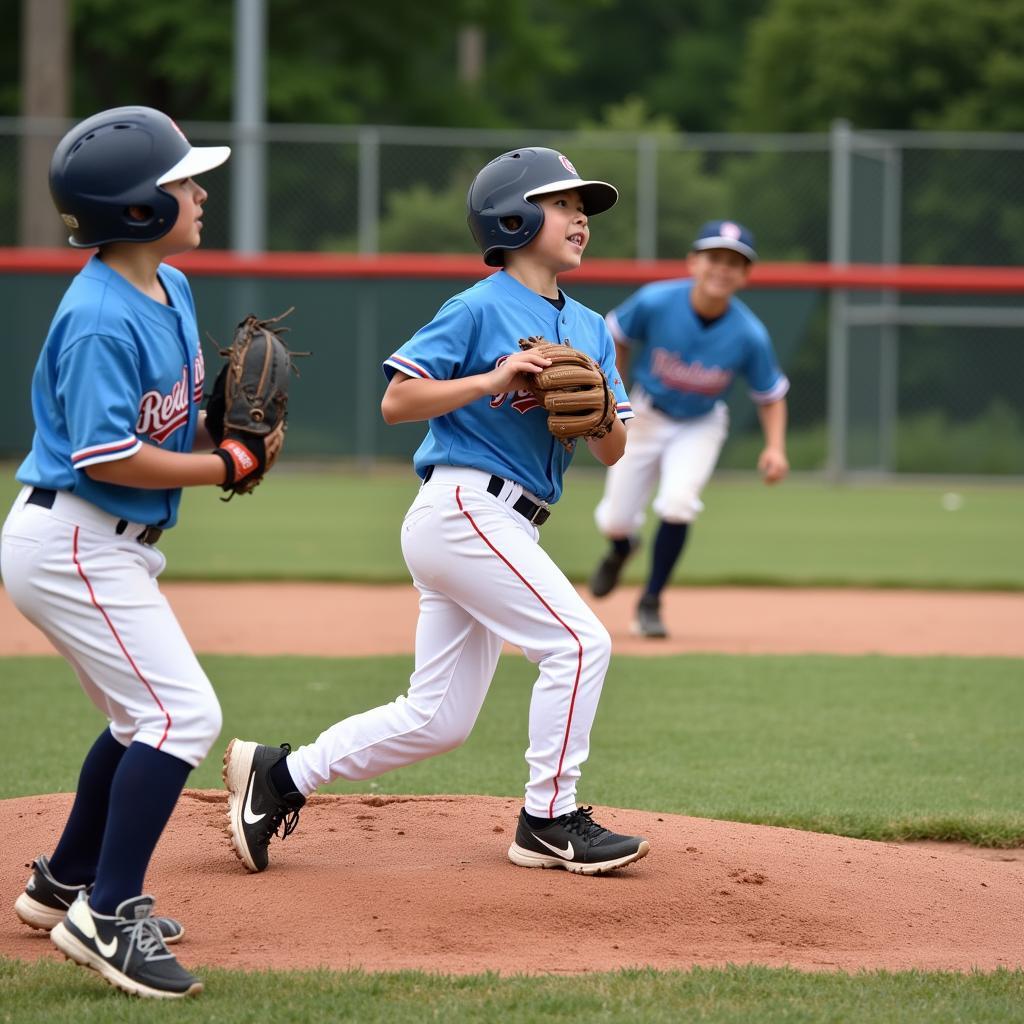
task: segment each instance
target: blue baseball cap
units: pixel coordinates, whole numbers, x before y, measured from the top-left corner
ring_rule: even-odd
[[[726,220],[714,220],[706,223],[701,227],[691,247],[694,252],[712,249],[728,249],[739,253],[751,261],[757,260],[754,237],[751,231],[738,223]]]

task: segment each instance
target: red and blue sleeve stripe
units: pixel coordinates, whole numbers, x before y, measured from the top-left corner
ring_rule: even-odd
[[[425,379],[432,379],[432,375],[428,371],[418,364],[406,357],[394,353],[389,359],[385,361],[385,365],[411,376],[416,376]]]
[[[80,449],[70,454],[73,467],[77,469],[104,462],[113,461],[133,455],[141,446],[141,441],[134,435],[118,441],[95,445]]]

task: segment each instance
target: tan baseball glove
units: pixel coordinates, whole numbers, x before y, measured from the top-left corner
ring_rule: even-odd
[[[553,343],[542,337],[532,336],[518,341],[522,350],[534,350],[552,362],[536,374],[524,374],[528,389],[548,412],[547,426],[550,432],[571,452],[577,438],[603,438],[612,427],[616,416],[616,398],[600,367],[590,356],[568,344]]]

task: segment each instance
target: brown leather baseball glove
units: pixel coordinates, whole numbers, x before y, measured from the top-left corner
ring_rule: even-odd
[[[238,324],[231,345],[218,351],[227,360],[217,377],[207,404],[206,426],[226,467],[226,479],[221,488],[232,495],[251,493],[274,463],[283,445],[287,416],[289,376],[294,367],[291,356],[309,353],[292,353],[280,336],[289,329],[274,326],[293,310],[289,309],[275,318],[262,320],[251,314]]]
[[[602,438],[610,431],[616,416],[616,398],[600,367],[590,356],[568,344],[553,343],[542,337],[532,336],[518,341],[522,350],[536,350],[552,364],[535,374],[524,374],[528,389],[548,412],[547,429],[571,452],[577,438]]]

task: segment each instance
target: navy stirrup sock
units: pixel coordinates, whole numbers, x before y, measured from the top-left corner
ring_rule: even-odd
[[[122,901],[141,895],[146,871],[154,849],[169,819],[191,769],[189,764],[143,743],[133,742],[124,754],[111,786],[108,817],[96,874],[95,886],[89,901],[93,910],[99,914],[112,915]]]
[[[662,521],[655,537],[652,553],[651,571],[644,596],[658,597],[666,585],[681,554],[687,538],[688,523],[670,523]]]
[[[66,885],[89,885],[94,881],[107,818],[111,785],[116,771],[127,749],[115,739],[108,729],[104,729],[96,740],[83,761],[74,802],[59,842],[50,860],[50,869],[55,879]]]
[[[633,540],[628,537],[624,538],[618,538],[612,539],[611,544],[613,552],[620,557],[625,558],[629,556],[633,548]]]
[[[288,794],[297,793],[298,789],[287,766],[287,756],[283,756],[271,769],[268,774],[271,781],[279,796],[283,798]]]
[[[544,828],[550,825],[554,819],[550,818],[533,816],[524,811],[524,816],[527,823],[531,828]]]

